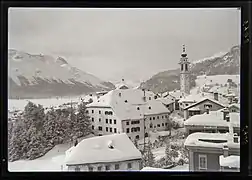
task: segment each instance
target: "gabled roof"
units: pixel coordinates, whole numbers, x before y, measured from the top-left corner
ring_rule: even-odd
[[[234,104],[230,104],[228,107],[230,108],[231,107],[238,107],[236,108],[240,109],[240,104],[236,103],[232,103]]]
[[[219,102],[209,98],[204,98],[199,101],[191,105],[186,107],[186,108],[183,109],[186,110],[195,106],[208,100],[223,107],[224,109],[225,106]]]
[[[145,91],[146,102],[143,98],[144,94],[144,92],[140,89],[117,89],[109,92],[103,96],[95,102],[92,103],[87,105],[87,107],[108,107],[112,108],[117,117],[121,120],[130,119],[139,119],[143,118],[144,115],[157,114],[165,113],[169,113],[169,110],[158,100],[154,99],[155,94],[149,91]]]
[[[227,121],[223,119],[223,113],[220,111],[210,111],[209,114],[203,113],[205,114],[196,115],[192,116],[185,121],[184,124],[186,126],[210,126],[217,127],[215,126],[224,127],[229,127],[229,125],[232,125],[234,127],[240,127],[240,113],[229,113],[230,118],[230,122],[227,122]]]
[[[121,134],[116,134],[101,136],[85,139],[78,143],[76,147],[72,147],[67,151],[67,155],[65,160],[66,164],[67,165],[90,164],[95,163],[116,162],[137,159],[141,159],[141,154],[140,152],[125,133]],[[111,145],[114,148],[110,148]]]
[[[176,98],[176,99],[180,99],[185,96],[185,94],[179,90],[173,90],[175,91],[170,91],[169,94],[170,95]]]

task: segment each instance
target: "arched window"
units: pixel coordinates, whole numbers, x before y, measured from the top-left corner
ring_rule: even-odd
[[[183,64],[181,64],[181,71],[183,71]]]
[[[188,64],[185,64],[185,71],[188,71]]]

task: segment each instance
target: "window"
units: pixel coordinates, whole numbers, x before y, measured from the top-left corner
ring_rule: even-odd
[[[116,124],[116,120],[114,118],[114,124]]]
[[[151,107],[148,108],[151,109]]]
[[[97,135],[100,136],[102,136],[102,134]]]
[[[88,109],[87,111],[86,109],[86,113],[89,113]]]
[[[92,122],[94,122],[94,118],[92,118]]]
[[[159,116],[157,116],[157,119],[159,119]]]
[[[108,127],[106,127],[106,132],[108,132]]]
[[[101,118],[99,118],[99,122],[101,122]]]
[[[94,130],[94,126],[92,124],[92,130]]]
[[[125,104],[126,103],[129,101],[125,100]]]
[[[155,120],[155,117],[153,117],[153,120]]]
[[[162,120],[164,117],[165,116],[162,116]]]
[[[130,163],[127,164],[128,169],[131,169],[132,168],[132,164]]]
[[[206,170],[207,168],[207,156],[205,155],[199,155],[199,169],[202,170]]]
[[[97,170],[98,168],[98,171],[100,171],[102,170],[102,166],[98,166]]]
[[[106,165],[105,168],[106,170],[110,170],[110,165]]]
[[[149,100],[151,100],[151,97],[149,97]]]
[[[137,110],[140,110],[139,106],[138,108],[137,106]]]
[[[152,120],[151,116],[150,119],[151,120]]]
[[[99,125],[98,130],[102,131],[102,127],[100,126]]]
[[[121,97],[121,93],[119,93],[119,97]]]
[[[89,172],[90,171],[93,171],[93,167],[89,166],[91,167],[88,167]]]
[[[162,123],[162,126],[164,126],[164,123]]]
[[[185,65],[185,71],[189,70],[188,69],[188,65],[186,63]]]
[[[166,116],[165,114],[165,118],[168,118],[167,114]]]
[[[75,168],[76,173],[78,171],[80,171],[80,169],[77,165]]]
[[[99,109],[99,114],[101,114],[101,111]]]
[[[112,128],[110,128],[110,132],[112,132]]]
[[[181,64],[181,71],[183,71],[183,64]]]
[[[119,168],[119,164],[115,164],[115,170],[118,170]]]
[[[152,126],[154,125],[150,124],[150,128],[154,127]]]
[[[106,119],[106,123],[108,123],[108,119]]]
[[[114,129],[114,133],[117,133],[117,129],[115,127]]]
[[[185,106],[188,106],[188,104],[185,104]]]
[[[126,133],[129,133],[129,128],[127,128],[126,131]]]
[[[131,132],[134,132],[134,128],[131,128]]]
[[[94,113],[94,110],[92,110],[92,113]]]
[[[157,124],[157,127],[160,127],[160,124]]]
[[[138,134],[135,138],[138,140],[139,139],[139,135]]]
[[[169,123],[165,123],[165,126],[169,125],[167,124]]]
[[[127,120],[126,125],[129,125],[129,122]]]
[[[110,119],[110,124],[112,124],[112,119]]]

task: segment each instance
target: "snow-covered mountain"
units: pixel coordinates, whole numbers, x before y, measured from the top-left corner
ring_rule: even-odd
[[[58,96],[73,95],[82,94],[95,91],[106,90],[110,90],[116,88],[112,83],[104,81],[75,67],[71,66],[65,59],[61,57],[55,58],[51,56],[47,55],[33,55],[28,53],[10,49],[8,52],[8,60],[9,94],[9,98],[28,98],[26,97],[34,98],[41,97]]]
[[[191,61],[190,69],[192,73],[191,80],[191,85],[193,88],[196,84],[195,83],[197,76],[202,75],[222,75],[226,74],[229,75],[233,75],[240,74],[240,46],[234,46],[229,51],[225,53],[221,52],[216,54],[211,57],[206,58],[198,60],[195,60],[189,59],[190,63]],[[179,68],[174,70],[170,70],[162,72],[160,72],[153,76],[148,80],[142,83],[141,82],[140,88],[145,88],[150,90],[156,93],[168,91],[171,91],[175,89],[180,89],[180,72]],[[179,57],[178,60],[179,62]]]

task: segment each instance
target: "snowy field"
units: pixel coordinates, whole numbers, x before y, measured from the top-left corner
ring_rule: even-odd
[[[65,151],[69,149],[71,146],[71,144],[67,143],[65,144],[63,144],[57,145],[46,154],[43,156],[39,158],[32,160],[20,160],[12,162],[8,162],[8,170],[11,172],[21,172],[40,171],[54,171],[54,172],[66,170],[66,166],[64,165],[65,155]],[[87,137],[86,138],[91,137],[94,135],[91,135]],[[80,141],[85,138],[79,138],[81,139],[78,140]]]
[[[40,99],[8,99],[8,110],[12,111],[17,110],[24,110],[24,108],[27,104],[29,100],[30,101],[36,104],[40,104],[44,107],[58,106],[63,104],[66,103],[71,102],[72,99],[72,102],[80,102],[80,96],[76,97],[60,98]]]

